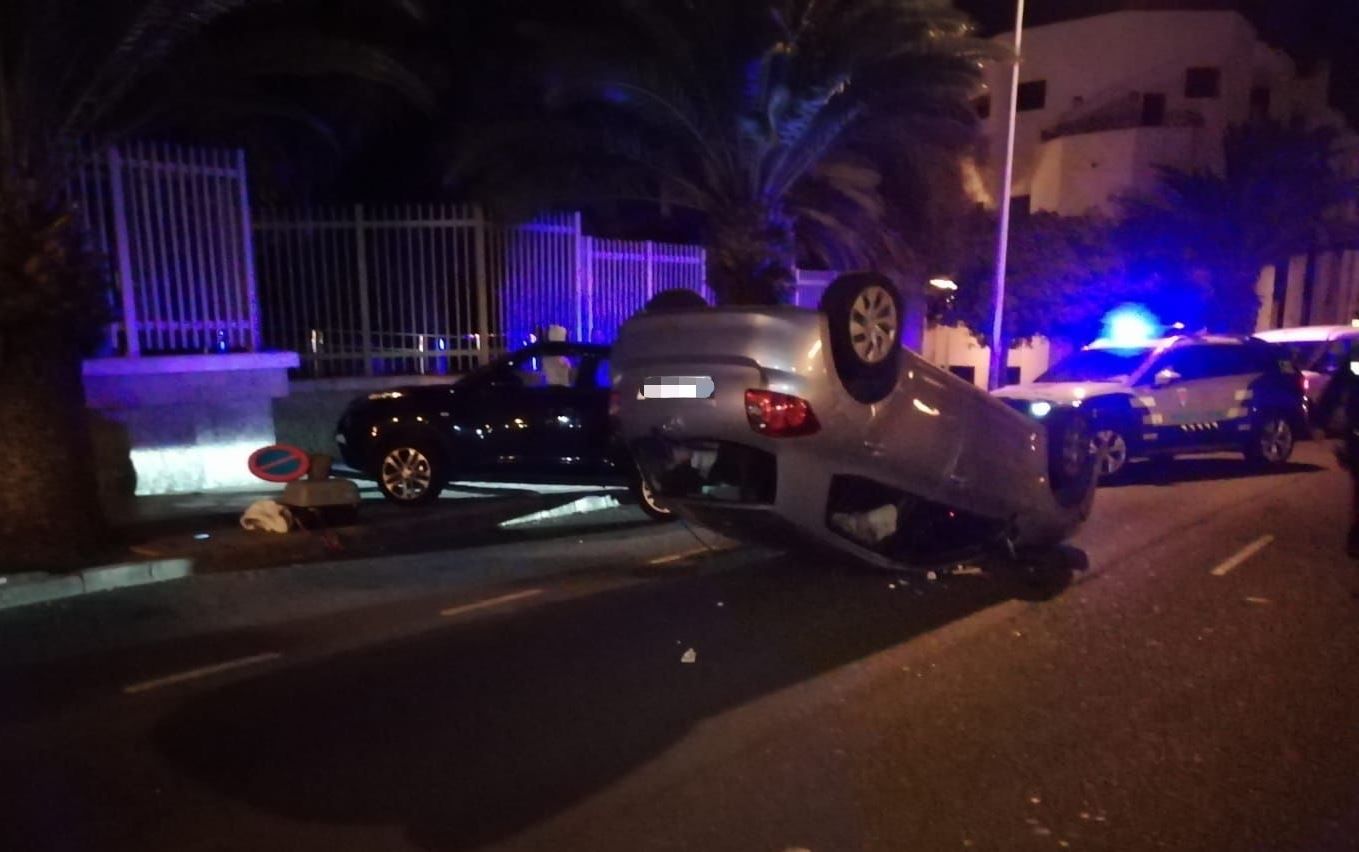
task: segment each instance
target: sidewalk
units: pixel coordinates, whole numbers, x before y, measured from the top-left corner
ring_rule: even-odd
[[[460,486],[431,507],[405,508],[386,502],[371,484],[361,484],[362,501],[357,524],[279,534],[246,531],[240,527],[239,516],[253,501],[278,497],[282,488],[136,498],[126,512],[111,518],[116,539],[109,563],[63,573],[0,574],[0,610],[117,588],[184,578],[194,574],[252,570],[304,563],[425,552],[476,543],[493,535],[503,523],[552,511],[571,513],[616,505],[613,489],[516,486]]]

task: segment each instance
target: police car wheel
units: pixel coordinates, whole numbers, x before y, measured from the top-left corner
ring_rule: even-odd
[[[1285,417],[1275,414],[1268,414],[1261,418],[1252,434],[1252,438],[1245,450],[1245,455],[1248,460],[1269,465],[1280,465],[1286,462],[1291,455],[1294,444],[1293,430]]]
[[[1099,455],[1099,469],[1101,479],[1115,476],[1123,470],[1129,461],[1129,448],[1125,437],[1115,429],[1101,429],[1094,433],[1091,443],[1091,450]]]

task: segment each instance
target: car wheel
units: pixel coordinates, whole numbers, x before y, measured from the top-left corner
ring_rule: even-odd
[[[709,307],[708,303],[702,295],[692,289],[684,288],[676,288],[662,291],[653,296],[644,307],[645,311],[656,312],[690,310]]]
[[[838,277],[823,294],[819,308],[828,318],[832,360],[838,376],[850,395],[865,404],[879,401],[890,393],[898,379],[903,321],[903,307],[901,297],[889,279],[877,273],[853,273]]]
[[[446,472],[439,453],[422,444],[413,442],[394,442],[386,446],[380,456],[377,474],[378,485],[384,497],[396,504],[408,507],[429,505],[438,499],[446,482]]]
[[[1253,431],[1251,440],[1245,449],[1245,455],[1248,460],[1269,465],[1280,465],[1286,462],[1291,455],[1295,441],[1292,428],[1285,417],[1275,414],[1265,414]]]
[[[1096,431],[1091,442],[1091,451],[1098,453],[1100,478],[1110,478],[1116,476],[1125,468],[1129,460],[1129,446],[1123,434],[1113,429],[1102,429]]]
[[[1053,413],[1047,424],[1048,436],[1048,474],[1051,488],[1060,505],[1070,507],[1078,505],[1086,499],[1094,485],[1096,470],[1099,459],[1086,419],[1073,411]]]
[[[631,490],[643,512],[652,520],[662,522],[675,520],[674,512],[657,501],[656,493],[648,481],[634,465],[634,474],[631,484]]]

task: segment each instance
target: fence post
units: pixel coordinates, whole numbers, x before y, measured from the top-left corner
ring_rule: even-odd
[[[649,301],[655,294],[655,274],[654,243],[648,240],[644,244],[644,285],[646,301]]]
[[[364,208],[363,204],[356,204],[354,208],[354,231],[356,254],[356,274],[358,289],[359,317],[364,376],[373,376],[373,367],[369,287],[366,248]]]
[[[477,337],[478,363],[485,366],[489,361],[490,316],[487,271],[487,246],[486,231],[487,225],[482,208],[478,204],[475,208],[473,230],[475,283],[477,296]]]
[[[235,156],[235,166],[241,211],[242,247],[243,256],[242,261],[246,287],[250,332],[250,351],[258,352],[262,349],[260,309],[255,271],[255,261],[247,180],[245,153],[243,149],[237,149]]]
[[[123,179],[123,162],[121,154],[115,145],[107,148],[107,165],[110,177],[110,190],[121,301],[125,343],[127,356],[137,358],[140,354],[140,331],[136,303],[128,231],[126,219],[126,203]]]
[[[594,324],[593,320],[594,308],[591,250],[591,240],[584,236],[582,230],[581,214],[577,211],[572,217],[574,257],[573,278],[573,291],[576,315],[576,338],[587,342],[593,339]]]

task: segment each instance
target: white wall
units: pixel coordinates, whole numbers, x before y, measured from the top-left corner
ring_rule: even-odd
[[[988,385],[990,354],[990,347],[983,346],[964,326],[933,326],[926,330],[920,353],[928,361],[946,369],[953,367],[971,367],[974,371],[974,384],[985,389]],[[1041,337],[1010,350],[1008,362],[1009,367],[1020,367],[1020,382],[1031,381],[1047,368],[1054,346],[1047,340]]]
[[[1234,11],[1124,11],[1025,29],[1020,82],[1047,80],[1046,107],[1017,114],[1015,195],[1028,195],[1039,163],[1042,132],[1091,108],[1139,93],[1165,94],[1167,115],[1191,109],[1203,115],[1206,139],[1217,140],[1228,125],[1248,118],[1250,89],[1261,82],[1271,85],[1273,113],[1281,115],[1295,97],[1291,87],[1292,62],[1259,41],[1247,21]],[[987,88],[992,100],[990,115],[982,127],[992,143],[988,170],[994,185],[1000,164],[1009,97],[1009,65],[992,62],[985,70]],[[1185,70],[1204,66],[1220,68],[1220,90],[1218,98],[1186,98]],[[1218,156],[1217,145],[1203,145],[1194,152],[1201,165]],[[1012,42],[1012,34],[1002,34],[994,40],[1008,47]]]

